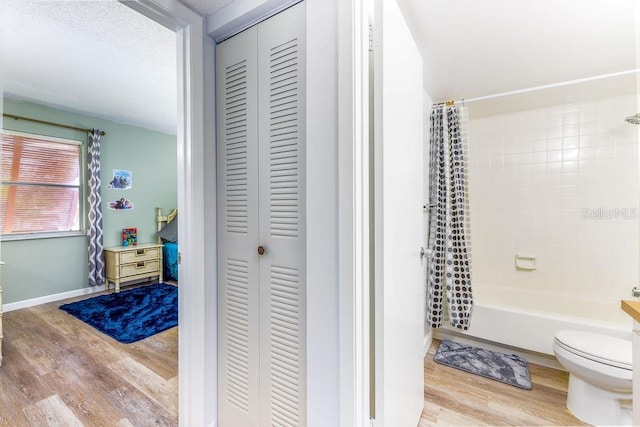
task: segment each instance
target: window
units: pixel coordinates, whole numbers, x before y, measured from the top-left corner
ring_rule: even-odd
[[[45,237],[71,233],[76,234],[80,231],[81,204],[81,142],[7,131],[2,131],[1,175],[2,181],[2,196],[0,212],[0,223],[3,238]]]

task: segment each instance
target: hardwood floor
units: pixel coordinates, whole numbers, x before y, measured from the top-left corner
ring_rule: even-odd
[[[533,390],[524,390],[499,382],[435,363],[433,357],[439,343],[435,339],[425,359],[424,370],[425,379],[424,396],[425,405],[418,427],[437,426],[580,426],[586,425],[569,413],[565,406],[568,381],[568,373],[534,364],[529,364],[533,386]]]
[[[77,298],[9,312],[3,315],[4,331],[4,359],[0,371],[0,426],[176,426],[178,422],[178,328],[174,328],[133,344],[122,344],[101,333],[58,308],[63,303],[88,297]],[[425,360],[424,369],[425,381],[424,396],[425,404],[419,427],[434,426],[478,426],[482,425],[507,426],[559,426],[584,425],[566,410],[565,404],[568,376],[565,372],[530,364],[533,386],[531,391],[523,390],[495,381],[437,364],[432,360],[438,343],[434,341]]]
[[[63,303],[90,297],[85,296],[9,312],[3,314],[4,335],[3,346],[4,359],[0,371],[0,426],[178,426],[178,328],[176,327],[133,344],[122,344],[96,330],[58,308]]]

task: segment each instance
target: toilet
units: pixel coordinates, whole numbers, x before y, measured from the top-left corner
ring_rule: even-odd
[[[594,426],[632,425],[632,341],[581,331],[563,330],[556,333],[553,348],[557,361],[570,373],[566,407],[579,419]]]

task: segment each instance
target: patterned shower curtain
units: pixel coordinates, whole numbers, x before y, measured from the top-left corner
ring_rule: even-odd
[[[451,326],[465,330],[469,328],[473,304],[471,284],[471,267],[469,221],[469,210],[466,159],[467,150],[466,137],[466,115],[463,107],[454,105],[437,105],[431,110],[430,125],[429,239],[428,237],[429,256],[427,280],[427,323],[434,328],[441,326],[445,304],[448,310]]]
[[[88,144],[88,156],[89,190],[88,201],[89,205],[88,220],[89,218],[87,237],[88,235],[88,255],[89,285],[94,286],[104,285],[105,281],[105,274],[103,254],[103,239],[102,220],[101,197],[100,188],[101,184],[100,177],[100,130],[94,129],[89,133]]]

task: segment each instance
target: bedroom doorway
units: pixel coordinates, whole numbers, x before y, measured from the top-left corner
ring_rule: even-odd
[[[205,212],[215,212],[215,199],[205,193],[204,185],[207,177],[215,181],[215,159],[212,165],[207,164],[206,158],[215,158],[215,154],[207,152],[204,141],[214,141],[214,124],[205,124],[204,117],[213,116],[213,43],[205,37],[203,18],[176,1],[163,0],[147,0],[138,2],[122,1],[128,6],[156,22],[176,32],[177,39],[178,95],[178,127],[177,131],[178,149],[178,225],[181,237],[180,246],[181,260],[179,274],[179,338],[179,425],[208,425],[215,421],[215,405],[207,405],[206,402],[216,401],[215,393],[207,385],[216,383],[216,361],[205,360],[205,354],[215,352],[216,334],[205,334],[210,314],[215,312],[215,296],[213,308],[206,305],[211,298],[205,285],[205,277],[214,277],[216,268],[206,266],[205,259],[215,259],[215,226],[205,229]],[[208,271],[213,268],[213,275]]]
[[[173,89],[178,92],[177,159],[177,206],[181,212],[179,220],[183,241],[181,248],[182,255],[181,282],[188,285],[180,288],[179,380],[180,398],[180,425],[208,425],[215,405],[204,405],[205,399],[211,401],[211,397],[206,395],[206,384],[213,381],[205,364],[206,342],[204,329],[206,324],[205,287],[205,257],[211,257],[212,247],[205,248],[205,236],[204,222],[206,201],[203,188],[205,180],[204,147],[205,134],[212,141],[211,130],[205,129],[204,118],[205,91],[212,91],[212,83],[205,88],[205,50],[209,50],[205,43],[203,19],[183,5],[173,0],[140,0],[136,1],[122,1],[121,3],[148,18],[174,31],[178,45],[176,51],[178,79]],[[103,16],[94,14],[85,16],[82,20],[71,18],[66,11],[60,11],[60,22],[85,28],[94,26],[96,33],[100,33],[99,23]],[[46,42],[63,43],[60,39],[40,37],[25,37],[13,45],[23,49],[28,43],[39,45],[42,57],[52,58],[51,52],[46,49]],[[102,53],[97,45],[90,54],[83,57],[83,62],[92,61]],[[62,10],[66,2],[22,2],[26,4],[43,4],[55,8],[57,3]],[[131,37],[130,44],[142,44],[144,37],[139,34]],[[78,246],[86,248],[86,241],[77,236]],[[0,17],[7,17],[4,13],[6,2],[1,2]],[[8,244],[3,244],[4,255],[9,256]],[[82,257],[81,265],[86,265],[86,258]],[[78,37],[82,41],[94,40],[90,37],[86,39]],[[34,21],[42,16],[33,14]],[[83,282],[87,277],[79,272]],[[38,68],[46,71],[51,67]],[[101,34],[110,36],[107,31]],[[127,29],[125,20],[123,29]],[[74,67],[79,72],[81,67]],[[67,76],[69,81],[74,76]],[[151,211],[150,220],[154,217]]]

